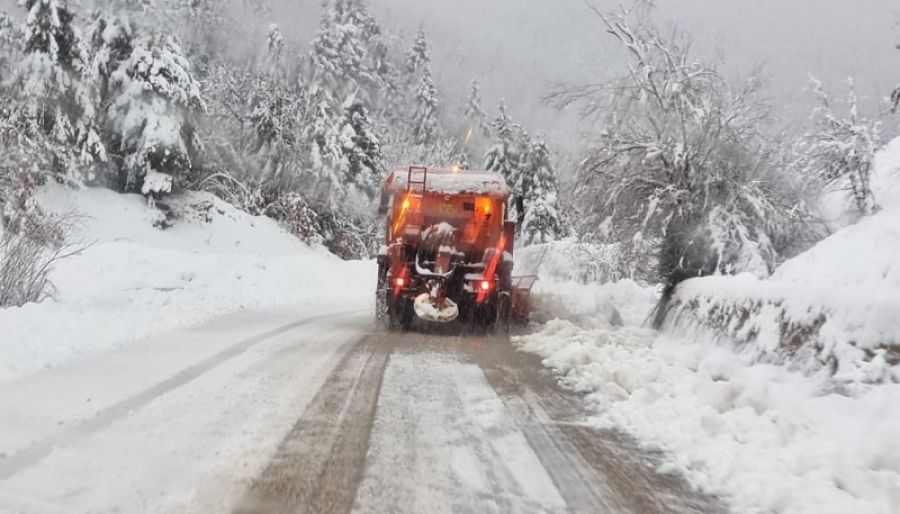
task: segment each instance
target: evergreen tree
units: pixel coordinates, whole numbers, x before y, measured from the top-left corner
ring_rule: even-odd
[[[271,74],[275,74],[279,72],[283,66],[284,38],[278,25],[273,23],[269,27],[266,42],[263,60],[265,71]]]
[[[121,6],[113,4],[110,11],[98,10],[93,13],[88,34],[91,47],[91,72],[99,90],[100,100],[100,105],[107,104],[109,97],[109,84],[111,75],[123,61],[129,58],[133,49],[133,42],[137,29],[128,11]]]
[[[190,64],[173,36],[147,35],[135,41],[132,53],[111,76],[111,84],[116,91],[111,114],[114,129],[120,140],[121,149],[125,155],[121,185],[125,191],[140,191],[146,194],[163,194],[171,191],[175,175],[190,170],[200,146],[190,119],[191,114],[205,110],[205,104],[201,97],[199,84],[192,74]]]
[[[106,160],[105,148],[95,125],[95,93],[88,80],[88,57],[86,47],[74,23],[74,14],[65,0],[25,0],[20,3],[28,11],[22,31],[24,40],[22,58],[11,76],[10,87],[17,99],[14,115],[27,132],[46,134],[55,145],[53,152],[56,171],[63,173],[67,179],[77,182],[92,178],[91,163]]]
[[[340,134],[341,152],[343,157],[342,172],[345,183],[354,185],[372,199],[375,195],[378,187],[378,183],[385,170],[385,166],[382,160],[380,143],[364,105],[357,101],[346,107],[344,115],[344,123]]]
[[[472,123],[473,127],[478,126],[486,137],[490,137],[491,133],[491,129],[487,113],[483,107],[479,83],[477,79],[473,79],[470,86],[470,90],[463,113],[466,120]]]
[[[16,43],[18,39],[16,32],[16,26],[11,17],[4,11],[0,9],[0,88],[9,75],[9,68],[14,61],[14,57],[17,52]]]
[[[557,240],[564,235],[560,217],[558,202],[559,192],[556,173],[553,168],[550,151],[546,143],[540,140],[536,140],[531,143],[524,160],[519,186],[524,200],[525,212],[525,217],[523,225],[520,229],[524,237],[523,244],[528,245],[545,243]]]
[[[351,183],[371,198],[384,167],[381,163],[381,146],[374,127],[379,126],[372,118],[372,112],[388,104],[380,97],[393,88],[395,71],[387,59],[387,48],[381,37],[381,30],[360,0],[336,0],[333,5],[324,4],[320,28],[311,46],[310,58],[311,110],[313,118],[307,138],[312,142],[311,163],[322,181],[331,185],[332,191],[342,192]]]
[[[317,171],[320,178],[336,187],[340,185],[339,177],[333,172],[341,161],[341,151],[339,141],[339,135],[338,114],[331,91],[319,84],[314,83],[310,94],[309,107],[312,114],[312,120],[308,127],[306,138],[311,143],[310,150],[310,165]]]
[[[417,33],[415,37],[414,43],[407,56],[407,74],[414,75],[424,68],[430,67],[431,61],[431,57],[426,33],[420,29]]]
[[[520,182],[523,150],[523,142],[525,138],[524,129],[512,121],[507,112],[505,102],[500,101],[498,117],[491,123],[496,143],[487,151],[484,169],[501,173],[512,190],[517,194],[521,194],[521,186]]]
[[[415,109],[412,120],[412,135],[414,143],[420,145],[429,145],[434,144],[440,135],[437,92],[429,67],[424,67],[415,99]]]
[[[325,4],[321,25],[312,43],[310,57],[313,79],[322,87],[326,87],[331,91],[334,98],[340,98],[341,103],[351,95],[357,95],[360,89],[366,90],[365,86],[378,82],[373,77],[370,69],[366,65],[368,53],[363,37],[365,33],[364,26],[368,17],[360,3],[353,0],[336,0],[335,4],[329,8]]]

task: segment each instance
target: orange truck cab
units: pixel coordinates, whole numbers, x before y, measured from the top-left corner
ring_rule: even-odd
[[[445,323],[458,320],[489,326],[509,320],[513,285],[512,276],[515,223],[509,220],[510,192],[502,176],[493,172],[463,170],[455,167],[443,169],[411,167],[392,171],[387,177],[381,194],[380,213],[385,217],[384,242],[378,258],[377,316],[394,328],[407,328],[415,318],[434,323]]]

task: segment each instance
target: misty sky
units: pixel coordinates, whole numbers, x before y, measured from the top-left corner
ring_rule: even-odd
[[[875,113],[894,86],[900,82],[900,51],[893,48],[900,40],[897,24],[900,3],[892,0],[658,0],[658,17],[664,24],[673,22],[694,34],[696,50],[713,58],[720,50],[725,59],[724,68],[730,76],[740,77],[761,64],[770,78],[770,93],[785,118],[802,120],[809,114],[810,102],[806,87],[810,73],[822,78],[828,85],[845,93],[844,80],[849,76],[856,77],[858,93],[869,97],[866,107]],[[437,47],[436,54],[445,87],[455,71],[464,86],[473,75],[484,78],[487,99],[492,103],[502,96],[511,101],[513,114],[528,119],[537,129],[564,137],[574,129],[572,117],[560,117],[539,105],[539,98],[553,82],[594,80],[617,73],[622,56],[582,0],[371,0],[376,10],[393,23],[412,30],[420,24],[429,31]],[[596,0],[596,4],[606,11],[622,3],[616,0]]]

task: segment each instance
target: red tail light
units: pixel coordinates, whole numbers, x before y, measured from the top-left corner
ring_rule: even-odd
[[[399,277],[395,279],[395,285],[399,288],[404,288],[406,284],[406,280],[402,277]]]
[[[479,285],[481,290],[484,291],[489,291],[491,288],[491,282],[486,280],[482,281],[481,281]]]

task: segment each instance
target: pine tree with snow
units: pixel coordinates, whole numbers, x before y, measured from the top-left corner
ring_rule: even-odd
[[[278,25],[274,23],[269,25],[263,57],[264,70],[271,74],[275,74],[282,68],[284,56],[284,38]]]
[[[125,156],[120,184],[125,191],[139,191],[146,195],[158,195],[172,192],[174,178],[191,170],[199,146],[191,119],[192,114],[205,110],[205,104],[200,93],[200,85],[192,74],[191,66],[174,37],[169,35],[145,35],[136,40],[131,54],[111,76],[111,86],[116,92],[111,108],[110,117],[119,140],[119,146]]]
[[[564,236],[559,210],[559,191],[556,173],[552,164],[552,156],[546,143],[540,140],[532,141],[523,161],[519,186],[524,201],[525,213],[524,223],[520,230],[523,235],[523,245],[541,244],[557,240]]]
[[[324,10],[320,27],[311,45],[310,57],[313,79],[320,87],[327,87],[335,98],[340,98],[341,102],[352,94],[356,94],[364,86],[375,82],[365,64],[368,53],[363,36],[363,24],[366,17],[361,5],[355,0],[336,0],[333,6],[322,5]]]
[[[117,5],[112,5],[110,11],[98,10],[93,13],[88,32],[90,46],[92,78],[99,88],[100,102],[101,106],[109,102],[109,84],[112,73],[130,56],[133,49],[133,41],[137,30],[129,12]]]
[[[415,110],[412,117],[412,132],[413,142],[418,145],[431,145],[437,140],[440,134],[437,92],[429,67],[425,66],[422,72],[415,98]]]
[[[17,45],[18,40],[17,27],[12,18],[4,11],[0,9],[0,89],[2,89],[2,85],[9,75],[9,70],[12,63],[16,61],[15,56],[18,50]]]
[[[309,57],[310,108],[313,118],[306,137],[312,144],[310,154],[311,164],[323,180],[336,188],[341,188],[340,168],[343,161],[341,135],[343,128],[343,106],[354,101],[360,89],[359,81],[364,74],[363,65],[365,50],[356,27],[351,22],[358,17],[352,14],[355,5],[348,0],[336,0],[334,4],[323,2],[323,11],[319,29],[312,42]]]
[[[514,123],[508,114],[505,102],[501,101],[499,105],[497,118],[491,124],[495,138],[494,144],[488,151],[485,157],[485,170],[500,172],[514,192],[521,195],[521,187],[520,183],[524,141],[526,136],[522,127]]]
[[[378,185],[386,167],[383,163],[379,139],[375,133],[373,125],[363,104],[357,101],[345,107],[343,126],[340,133],[342,161],[342,178],[344,183],[353,185],[370,198],[374,198]]]
[[[431,59],[429,46],[427,36],[423,29],[419,29],[416,34],[413,45],[407,55],[407,73],[411,75],[415,75],[423,69],[429,67],[431,63]]]
[[[310,166],[319,173],[320,178],[336,187],[340,187],[340,180],[335,171],[341,162],[341,148],[339,139],[340,119],[339,111],[334,104],[334,99],[330,91],[321,84],[314,84],[311,89],[309,101],[312,118],[304,138],[310,142]]]
[[[95,112],[96,95],[88,79],[89,71],[88,52],[80,33],[74,24],[74,14],[66,0],[25,0],[20,3],[27,11],[25,22],[21,32],[23,39],[22,58],[13,71],[8,86],[16,98],[13,115],[28,133],[45,133],[54,144],[54,167],[69,180],[78,183],[93,178],[92,164],[106,159],[106,150],[96,127]]]
[[[491,133],[491,127],[488,119],[488,115],[483,106],[480,89],[480,85],[477,79],[472,80],[469,93],[464,110],[464,117],[475,127],[479,127],[486,137],[490,137]]]

